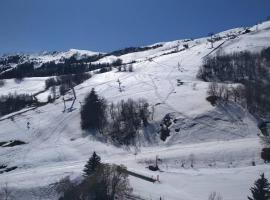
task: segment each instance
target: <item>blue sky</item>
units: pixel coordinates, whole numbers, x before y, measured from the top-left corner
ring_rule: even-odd
[[[235,27],[252,25],[270,16],[270,0],[0,0],[0,54],[15,52],[35,52],[59,50],[66,50],[72,48],[85,49],[106,52],[130,46],[137,46],[151,44],[156,42],[173,40],[184,38],[195,38],[207,35],[210,32],[217,32]]]

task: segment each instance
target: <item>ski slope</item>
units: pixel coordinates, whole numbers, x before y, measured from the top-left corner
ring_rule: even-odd
[[[162,197],[167,200],[188,200],[207,199],[209,194],[214,191],[221,193],[225,200],[245,200],[249,192],[249,188],[261,172],[265,172],[267,177],[270,176],[269,165],[264,164],[260,157],[261,145],[257,136],[259,132],[255,119],[241,107],[232,103],[213,108],[205,99],[208,83],[197,79],[196,75],[204,57],[209,54],[214,54],[219,51],[226,52],[231,52],[243,50],[257,51],[270,46],[270,22],[265,22],[257,28],[252,26],[250,33],[242,34],[244,29],[239,28],[220,33],[221,39],[214,43],[214,47],[220,47],[214,51],[206,38],[191,40],[183,40],[160,43],[162,47],[146,51],[127,54],[119,57],[126,63],[133,61],[134,72],[117,72],[117,70],[95,75],[81,84],[75,87],[77,98],[72,112],[63,112],[63,102],[59,98],[55,102],[15,116],[13,120],[7,119],[0,121],[0,135],[1,141],[20,140],[28,144],[17,146],[0,148],[0,164],[19,167],[13,171],[0,174],[0,185],[6,182],[15,189],[15,194],[23,200],[30,199],[33,192],[68,175],[75,179],[80,176],[84,165],[94,150],[99,154],[104,162],[126,165],[129,170],[149,176],[160,176],[161,183],[149,183],[133,177],[129,177],[135,193],[145,199],[158,199]],[[140,150],[115,147],[109,143],[94,138],[88,135],[80,129],[80,103],[93,88],[110,102],[117,102],[123,99],[133,98],[134,99],[143,98],[147,99],[153,112],[152,126],[143,132],[138,139]],[[34,93],[43,90],[43,79],[37,78],[29,78],[17,85],[13,80],[7,80],[7,84],[0,89],[1,94],[22,91],[29,93]],[[158,133],[159,123],[168,112],[176,120],[172,125],[172,130],[180,128],[180,132],[172,131],[171,136],[164,142],[159,139]],[[162,172],[151,172],[146,167],[154,161],[157,154],[161,160],[159,164]],[[111,62],[118,57],[112,56],[102,58],[99,62]],[[119,91],[118,79],[121,83],[122,92]],[[191,168],[191,160],[194,160],[194,168]],[[183,44],[188,44],[189,48],[183,48]],[[66,106],[72,105],[70,100]],[[256,166],[252,166],[252,162],[256,162]],[[179,79],[183,84],[179,86]],[[73,95],[67,94],[67,98]]]
[[[9,93],[14,94],[14,93],[21,94],[34,94],[39,92],[45,89],[45,79],[46,81],[47,77],[34,77],[32,78],[24,78],[23,80],[9,79],[4,79],[5,85],[2,87],[0,87],[0,94],[3,95],[8,95]]]

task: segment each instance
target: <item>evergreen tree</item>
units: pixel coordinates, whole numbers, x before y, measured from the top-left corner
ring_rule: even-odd
[[[89,129],[93,128],[94,129],[98,129],[100,132],[104,126],[106,122],[106,106],[107,106],[106,102],[103,98],[99,98],[94,89],[92,89],[89,95],[85,98],[85,102],[81,109],[81,125],[82,129]]]
[[[252,194],[252,197],[248,197],[249,200],[270,200],[270,184],[266,178],[264,177],[264,173],[260,175],[261,177],[257,180],[255,181],[254,185],[255,186],[250,189]]]
[[[101,160],[100,156],[97,155],[96,152],[93,152],[92,156],[89,159],[87,163],[84,168],[83,173],[84,171],[84,176],[87,176],[85,177],[92,175],[97,169],[101,164],[100,160]]]

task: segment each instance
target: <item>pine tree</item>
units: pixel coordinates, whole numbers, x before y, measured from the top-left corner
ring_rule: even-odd
[[[93,128],[94,129],[98,129],[101,131],[106,122],[106,107],[107,105],[105,100],[97,95],[94,89],[92,89],[89,95],[85,98],[85,102],[82,107],[81,110],[81,125],[82,129],[89,129]]]
[[[255,186],[250,189],[252,194],[252,197],[248,197],[249,200],[270,200],[270,184],[266,178],[264,177],[264,173],[260,175],[261,177],[257,180],[255,181],[254,185]]]
[[[96,152],[93,152],[92,156],[89,159],[87,163],[84,168],[83,173],[84,171],[84,176],[87,176],[85,177],[92,175],[97,169],[101,164],[100,160],[101,160],[100,156],[97,155]]]

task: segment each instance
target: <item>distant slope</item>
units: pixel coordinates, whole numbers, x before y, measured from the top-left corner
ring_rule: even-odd
[[[218,48],[213,51],[208,37],[192,40],[182,40],[159,43],[163,45],[142,51],[130,52],[119,56],[102,54],[101,58],[92,63],[111,63],[119,58],[123,60],[124,65],[132,63],[133,72],[119,71],[115,68],[111,71],[94,75],[89,79],[75,87],[77,97],[72,112],[63,112],[63,102],[61,97],[54,102],[16,116],[12,119],[0,120],[0,142],[19,140],[27,144],[12,147],[0,148],[0,161],[9,167],[18,166],[15,170],[0,175],[0,183],[7,183],[22,192],[17,194],[21,199],[26,200],[35,191],[56,181],[65,176],[69,175],[74,179],[81,175],[81,171],[86,161],[93,151],[97,152],[104,162],[120,164],[125,164],[130,170],[150,177],[160,175],[161,182],[157,184],[143,182],[135,178],[130,178],[135,193],[145,199],[157,199],[161,198],[175,200],[187,200],[207,199],[210,192],[215,191],[221,192],[226,200],[245,200],[249,188],[259,173],[264,172],[269,176],[268,165],[264,164],[260,157],[261,146],[257,135],[259,131],[256,120],[244,109],[233,103],[224,104],[214,107],[206,100],[208,83],[197,79],[196,75],[206,55],[215,55],[216,53],[248,50],[253,51],[259,51],[263,48],[270,46],[270,22],[265,22],[257,27],[251,27],[248,32],[243,27],[216,34],[213,46]],[[80,106],[86,96],[93,88],[110,103],[128,99],[146,98],[149,103],[153,118],[150,126],[137,137],[139,150],[132,147],[127,151],[126,147],[120,148],[98,140],[80,129]],[[7,84],[0,88],[0,92],[18,92],[23,90],[27,93],[31,93],[43,87],[42,83],[43,79],[35,78],[28,78],[18,86],[12,79],[6,80]],[[165,142],[161,141],[159,136],[160,124],[165,115],[170,115],[172,119],[171,134]],[[26,58],[40,63],[60,60],[63,53],[36,56],[32,55]],[[157,154],[160,158],[160,167],[163,172],[151,172],[146,168],[153,162]],[[63,54],[67,57],[77,55],[82,58],[93,53],[82,51],[72,50],[68,53]],[[71,92],[65,95],[66,100],[73,97]],[[191,159],[195,160],[194,168],[191,167]],[[67,101],[67,107],[71,105],[71,101]],[[119,80],[122,84],[119,92]],[[256,162],[256,166],[252,166],[252,162]]]

